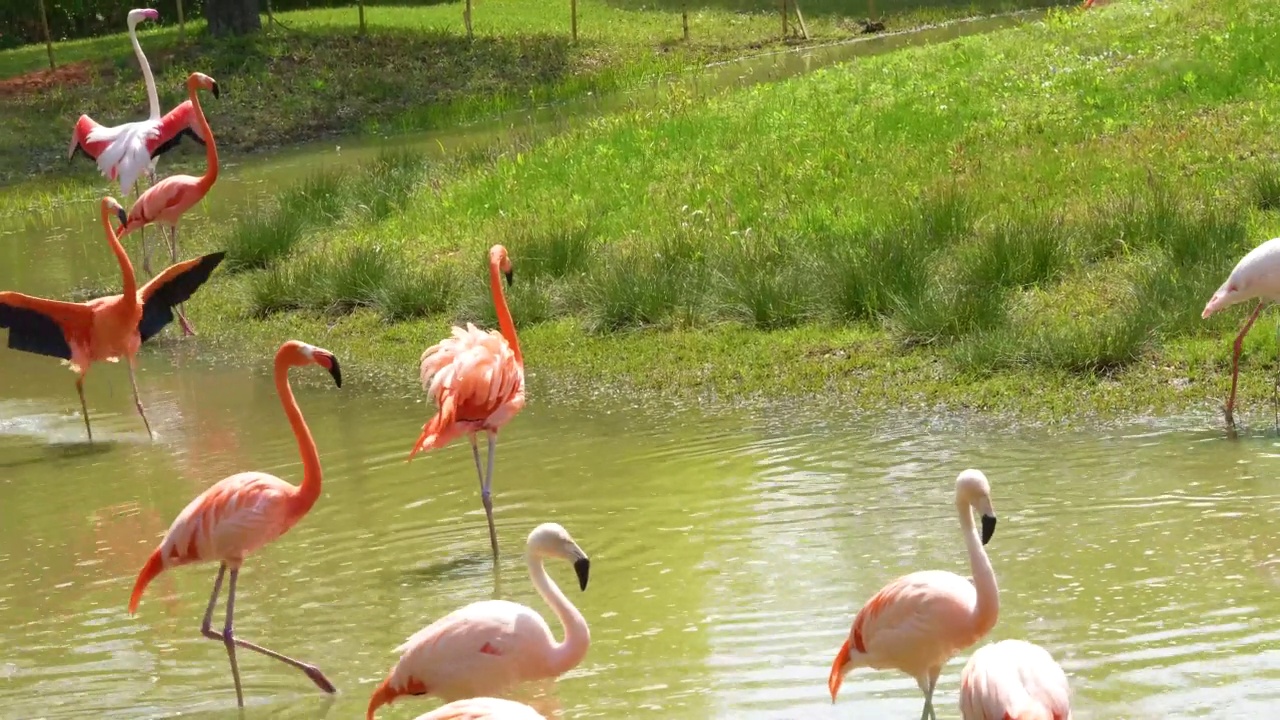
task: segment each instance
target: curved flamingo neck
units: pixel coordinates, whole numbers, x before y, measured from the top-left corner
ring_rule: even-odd
[[[157,90],[153,74],[136,34],[136,24],[131,24],[128,29],[130,40],[144,77],[149,106],[150,120],[155,121],[161,119],[161,113]]]
[[[123,283],[122,294],[122,301],[126,304],[136,304],[138,291],[135,273],[127,253],[119,241],[112,224],[110,207],[104,200],[101,210],[101,220],[109,244],[118,261],[121,270]]]
[[[205,174],[201,176],[197,184],[202,195],[208,192],[218,177],[219,171],[219,163],[215,139],[203,111],[198,95],[198,86],[195,81],[188,81],[189,96],[197,123],[206,142],[206,150],[207,168]]]
[[[973,613],[973,630],[976,635],[975,640],[985,635],[995,626],[999,612],[999,595],[996,577],[973,521],[973,509],[970,504],[957,499],[957,507],[960,517],[960,523],[969,557],[973,581],[976,592],[976,603]]]
[[[590,633],[586,621],[578,610],[565,596],[547,573],[542,558],[530,552],[527,557],[530,576],[535,587],[559,619],[565,631],[564,642],[553,644],[548,660],[551,671],[559,675],[578,665],[585,656],[590,644]]]
[[[297,493],[292,497],[293,503],[291,509],[294,521],[306,514],[320,496],[322,481],[322,472],[317,450],[313,438],[297,403],[289,382],[288,375],[291,365],[283,349],[276,357],[274,375],[277,392],[296,438],[303,466],[303,479]]]
[[[523,358],[514,324],[501,282],[499,265],[496,258],[490,258],[490,277],[491,291],[501,333],[512,348],[517,364],[523,367]]]

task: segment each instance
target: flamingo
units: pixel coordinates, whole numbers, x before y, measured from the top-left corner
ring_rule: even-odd
[[[198,128],[206,139],[207,170],[200,178],[188,175],[172,175],[149,187],[132,205],[119,230],[120,238],[153,222],[170,229],[169,245],[172,263],[177,261],[178,224],[182,216],[204,198],[217,179],[219,171],[219,165],[215,139],[200,105],[197,88],[209,89],[216,99],[220,93],[217,82],[205,74],[194,72],[188,77],[186,84]],[[178,306],[178,316],[185,335],[195,335],[194,330],[186,318],[181,305]],[[148,263],[147,251],[144,245],[144,265]]]
[[[921,719],[936,718],[931,701],[942,666],[959,651],[976,643],[995,626],[1000,609],[996,577],[983,547],[993,536],[997,520],[990,499],[990,485],[984,473],[968,468],[957,477],[955,500],[975,582],[947,571],[920,571],[903,576],[887,584],[861,608],[854,620],[849,637],[841,647],[830,670],[828,686],[834,704],[845,675],[858,667],[901,670],[915,678],[925,698]],[[982,530],[980,539],[971,516],[975,510],[982,515]]]
[[[1249,252],[1235,266],[1227,279],[1218,289],[1207,303],[1202,313],[1202,319],[1206,319],[1215,313],[1234,304],[1256,298],[1260,300],[1236,336],[1233,348],[1231,393],[1225,407],[1225,414],[1228,425],[1234,425],[1233,412],[1237,388],[1240,355],[1243,341],[1265,305],[1280,298],[1280,236],[1264,242]]]
[[[590,645],[590,632],[584,617],[566,598],[544,568],[544,558],[560,558],[572,562],[582,591],[587,588],[590,560],[565,529],[556,523],[543,523],[528,535],[526,556],[532,583],[565,627],[565,642],[557,644],[545,620],[530,607],[503,600],[478,601],[459,609],[420,630],[395,649],[402,657],[371,695],[366,720],[373,720],[377,708],[405,695],[435,695],[447,701],[498,694],[515,683],[556,677],[579,665]]]
[[[263,472],[242,472],[222,479],[195,498],[180,513],[139,573],[127,609],[132,617],[148,584],[165,569],[216,560],[220,565],[200,631],[205,637],[223,642],[228,652],[239,707],[245,706],[235,650],[237,646],[274,658],[303,671],[323,692],[336,693],[336,687],[315,667],[233,636],[234,607],[239,569],[247,555],[279,538],[307,514],[321,494],[322,471],[316,447],[289,385],[288,369],[315,363],[329,372],[340,389],[342,382],[338,360],[330,351],[291,339],[283,344],[275,355],[274,372],[277,391],[298,443],[303,467],[303,479],[300,487]],[[221,634],[211,628],[212,616],[223,581],[230,570],[225,625]]]
[[[1011,639],[987,645],[975,652],[966,665],[961,676],[960,706],[963,720],[1071,720],[1069,684],[1062,669],[1042,647],[1021,640]]]
[[[153,9],[132,9],[127,16],[128,35],[144,77],[149,106],[149,119],[112,126],[102,126],[85,113],[76,121],[68,151],[69,162],[78,153],[96,162],[100,172],[106,179],[119,181],[122,197],[128,198],[134,185],[145,169],[149,184],[154,184],[156,163],[159,156],[178,145],[185,135],[203,146],[205,139],[192,122],[192,104],[188,99],[162,117],[154,76],[136,35],[137,25],[144,20],[159,21],[159,12]],[[143,270],[151,275],[145,233],[142,240],[144,255]]]
[[[117,362],[122,355],[127,359],[135,404],[149,435],[153,437],[137,388],[135,356],[140,346],[173,320],[172,307],[191,296],[206,281],[226,254],[220,252],[172,265],[139,289],[127,254],[112,229],[112,214],[123,219],[124,210],[115,198],[107,197],[101,201],[101,219],[108,242],[119,263],[123,282],[122,294],[73,303],[35,297],[15,292],[0,292],[0,327],[9,328],[8,348],[60,358],[77,374],[76,384],[89,441],[93,438],[82,384],[91,364],[96,361]]]
[[[488,697],[479,697],[455,701],[421,716],[415,720],[547,720],[544,716],[529,706],[524,704],[508,700]]]
[[[466,329],[454,325],[451,336],[426,349],[420,359],[420,378],[423,386],[437,405],[438,411],[425,425],[409,456],[409,461],[421,450],[443,447],[460,435],[468,433],[478,474],[494,559],[499,557],[491,494],[495,447],[498,430],[521,410],[525,402],[523,358],[514,325],[499,278],[503,274],[509,286],[513,280],[512,264],[505,247],[499,244],[491,247],[488,254],[491,291],[501,332],[485,332],[468,323]],[[487,474],[482,471],[476,435],[481,429],[486,433],[488,442]]]

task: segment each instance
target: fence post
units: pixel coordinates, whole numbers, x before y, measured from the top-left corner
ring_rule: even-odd
[[[472,18],[473,4],[472,0],[466,0],[464,12],[464,18],[468,40],[473,40],[473,31]]]
[[[682,21],[684,42],[688,43],[690,39],[688,16],[688,0],[685,0],[682,6]]]
[[[577,3],[577,0],[571,0],[571,5],[572,39],[576,44],[578,37]]]
[[[185,45],[185,24],[183,4],[183,0],[176,0],[176,4],[179,28],[178,39],[179,46]]]
[[[787,0],[781,0],[781,16],[782,38],[785,40],[788,30],[788,26],[787,9],[788,5]]]
[[[50,70],[52,71],[56,70],[50,29],[44,0],[39,0],[39,6],[46,43]]]
[[[266,7],[268,18],[268,30],[273,29],[274,25],[274,18],[272,4],[271,0],[266,0]]]
[[[358,5],[359,27],[359,35],[363,37],[366,33],[366,24],[364,6],[363,0],[359,0]]]

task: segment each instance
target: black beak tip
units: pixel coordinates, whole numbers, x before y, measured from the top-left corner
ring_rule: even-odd
[[[994,534],[997,522],[997,518],[993,516],[983,515],[982,518],[982,541],[983,545],[986,545]]]
[[[215,99],[220,99],[220,88],[218,83],[215,80],[211,85],[211,91]]]
[[[504,273],[507,286],[511,286],[514,279],[512,271],[508,271]]]
[[[122,225],[127,225],[128,219],[126,211],[123,208],[119,207],[116,210],[117,216],[120,221]]]
[[[334,379],[335,383],[338,388],[342,388],[342,377],[339,363],[336,357],[331,357],[331,365],[328,369]]]
[[[580,584],[580,589],[584,591],[588,585],[590,562],[587,558],[578,559],[574,564],[574,568]]]

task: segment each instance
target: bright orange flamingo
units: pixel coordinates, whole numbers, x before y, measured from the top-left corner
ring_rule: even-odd
[[[370,699],[366,720],[373,720],[376,709],[406,695],[434,695],[447,701],[498,694],[516,683],[557,677],[580,664],[590,646],[590,633],[586,621],[547,574],[543,560],[551,556],[572,562],[582,590],[586,589],[591,561],[561,525],[546,522],[533,530],[527,539],[527,561],[532,582],[565,627],[565,642],[557,643],[544,619],[530,607],[503,600],[478,601],[452,612],[414,634],[395,650],[402,656],[385,680],[377,686]]]
[[[489,269],[491,290],[501,332],[483,332],[468,322],[467,328],[453,327],[452,336],[426,349],[421,357],[420,380],[438,407],[437,414],[426,423],[410,454],[409,460],[420,451],[443,447],[462,434],[469,434],[481,489],[482,501],[487,517],[493,555],[496,561],[498,549],[491,494],[495,447],[498,430],[522,409],[525,401],[523,360],[516,332],[499,277],[501,272],[509,285],[513,281],[512,265],[504,246],[495,244],[489,251]],[[476,434],[483,429],[488,439],[487,473],[482,471]]]
[[[987,645],[974,653],[961,674],[960,708],[964,720],[1071,720],[1070,690],[1065,673],[1046,650],[1036,645],[1020,640],[1013,639]]]
[[[278,394],[298,442],[303,466],[302,485],[294,486],[277,477],[262,472],[242,472],[223,479],[192,500],[176,518],[158,547],[154,550],[137,577],[127,609],[133,615],[148,584],[165,569],[201,562],[219,561],[220,566],[200,631],[205,637],[223,642],[228,652],[239,707],[245,706],[235,650],[236,646],[255,651],[302,670],[323,692],[336,693],[336,689],[318,668],[238,638],[233,633],[234,606],[239,569],[246,556],[282,536],[309,511],[321,494],[322,471],[316,447],[289,385],[288,369],[313,363],[329,371],[338,387],[342,387],[339,364],[332,352],[297,341],[282,344],[275,357],[274,374]],[[230,570],[224,630],[220,633],[211,629],[212,617],[225,575]]]
[[[528,705],[508,700],[488,697],[479,697],[453,702],[420,716],[415,720],[547,720],[544,716]]]
[[[996,524],[988,480],[979,470],[967,469],[957,477],[955,501],[970,562],[974,582],[947,571],[922,571],[908,574],[889,583],[865,604],[854,619],[851,631],[833,663],[827,684],[834,704],[845,675],[858,667],[901,670],[915,678],[926,699],[920,720],[936,719],[932,704],[933,692],[943,665],[959,651],[976,643],[995,626],[999,611],[999,597],[996,578],[983,546],[992,538]],[[982,537],[977,534],[972,515],[975,510],[982,515]]]
[[[170,266],[138,290],[134,272],[128,256],[112,229],[112,213],[122,218],[125,212],[115,198],[107,197],[101,201],[102,224],[109,244],[119,263],[123,280],[122,294],[75,303],[44,299],[14,292],[0,292],[0,327],[9,328],[8,348],[64,359],[77,375],[76,385],[90,442],[92,433],[82,384],[91,364],[96,361],[117,362],[121,356],[127,359],[136,407],[150,436],[151,430],[138,394],[135,371],[135,356],[141,344],[156,334],[173,319],[173,307],[193,294],[207,279],[225,255],[219,252]]]
[[[216,99],[220,94],[217,82],[208,76],[197,72],[190,75],[186,83],[199,134],[206,139],[207,170],[200,178],[188,175],[172,175],[149,187],[131,207],[118,232],[121,238],[152,223],[169,228],[169,247],[172,262],[177,263],[178,226],[182,216],[204,198],[217,179],[220,170],[215,139],[199,101],[197,90],[202,87],[211,91]],[[181,305],[179,305],[178,316],[185,335],[195,335],[194,330],[186,318]],[[149,264],[149,251],[144,247],[144,266]]]

